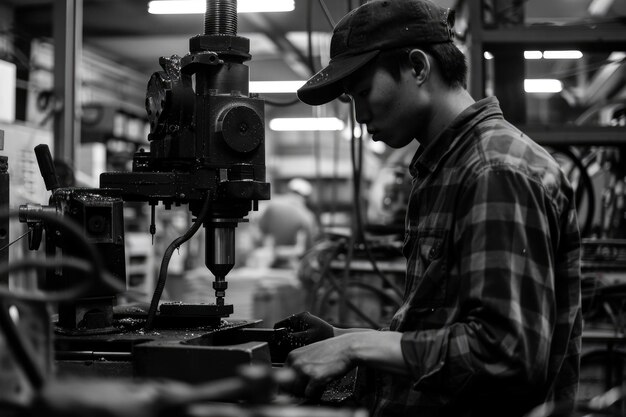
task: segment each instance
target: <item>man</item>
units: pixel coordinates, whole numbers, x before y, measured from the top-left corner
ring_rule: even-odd
[[[313,245],[318,233],[317,221],[315,215],[307,206],[307,200],[311,195],[313,190],[311,184],[303,178],[293,178],[288,182],[286,193],[275,196],[267,203],[260,214],[257,226],[261,234],[262,246],[258,248],[256,258],[263,257],[270,261],[270,265],[274,268],[295,268],[302,257]]]
[[[407,267],[404,301],[386,331],[335,328],[308,313],[293,317],[276,324],[290,329],[297,340],[306,345],[291,352],[287,361],[299,377],[298,384],[308,396],[317,395],[324,385],[358,365],[374,371],[370,409],[372,416],[517,416],[548,400],[572,404],[577,391],[581,335],[579,250],[580,242],[572,188],[557,164],[546,151],[506,121],[494,97],[475,102],[465,89],[466,66],[464,57],[453,44],[454,13],[426,0],[373,0],[350,12],[338,23],[333,32],[330,63],[298,90],[299,99],[311,105],[323,104],[345,93],[352,97],[358,122],[366,124],[372,139],[400,149],[415,139],[421,144],[409,167],[414,182],[407,211],[404,251]]]

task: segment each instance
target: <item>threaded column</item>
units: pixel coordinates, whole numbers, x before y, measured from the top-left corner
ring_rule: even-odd
[[[236,36],[237,32],[237,0],[206,0],[206,7],[205,20],[204,35],[229,35]]]

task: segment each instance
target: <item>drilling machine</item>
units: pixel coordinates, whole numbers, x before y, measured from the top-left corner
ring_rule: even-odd
[[[29,225],[36,239],[41,233],[42,226],[37,217],[39,211],[54,211],[78,221],[94,242],[100,244],[109,272],[124,279],[124,264],[122,201],[146,202],[152,207],[150,234],[155,234],[155,206],[162,202],[166,208],[187,204],[197,223],[205,228],[205,264],[214,276],[216,304],[196,304],[168,303],[162,305],[158,315],[156,310],[165,282],[168,260],[164,262],[148,316],[147,327],[163,324],[170,327],[180,321],[185,325],[219,323],[219,318],[232,314],[233,306],[224,302],[227,285],[226,276],[233,266],[235,259],[235,228],[251,210],[258,210],[258,201],[270,199],[270,184],[265,182],[264,103],[257,95],[249,94],[249,68],[243,63],[251,58],[248,38],[237,36],[237,0],[207,0],[203,34],[192,37],[189,42],[190,52],[184,56],[161,57],[159,62],[163,70],[154,73],[148,82],[145,106],[150,126],[149,151],[141,149],[134,155],[132,172],[113,172],[100,174],[100,189],[63,189],[54,184],[53,168],[43,149],[39,149],[38,160],[48,188],[53,194],[47,207],[21,207],[21,220]],[[92,301],[102,295],[99,301],[109,312],[112,294],[91,294],[89,300],[80,300],[59,310],[61,328],[74,330],[80,326],[103,328],[110,324],[109,319],[89,325],[80,312],[95,311]],[[47,232],[47,250],[53,257],[55,250],[71,251],[71,246],[55,238],[55,230]],[[48,281],[58,283],[77,280],[70,271],[55,271]]]
[[[270,199],[270,184],[265,182],[264,103],[258,96],[249,94],[249,68],[243,63],[251,58],[248,39],[237,36],[237,0],[207,0],[204,33],[190,39],[190,53],[181,58],[175,56],[159,59],[163,71],[154,73],[148,83],[146,105],[150,127],[150,152],[140,150],[133,158],[133,173],[103,173],[100,178],[101,188],[120,190],[123,200],[147,202],[152,208],[151,234],[155,234],[154,219],[154,206],[161,201],[167,208],[174,204],[188,204],[191,212],[205,228],[206,249],[205,263],[214,276],[216,305],[190,305],[174,304],[162,306],[160,318],[192,317],[223,317],[232,313],[233,307],[224,303],[225,292],[227,288],[226,275],[234,265],[235,253],[235,228],[251,210],[257,210],[259,200]],[[157,283],[157,292],[162,290],[162,279]],[[154,314],[155,302],[154,298],[150,313]]]
[[[151,207],[150,234],[155,235],[155,205],[162,203],[167,208],[187,204],[196,221],[189,231],[171,244],[163,259],[158,282],[146,317],[145,309],[132,319],[146,324],[136,333],[120,331],[119,314],[114,315],[115,292],[109,287],[97,286],[82,298],[60,304],[55,343],[58,359],[64,355],[77,359],[87,359],[83,354],[98,351],[99,357],[120,357],[120,352],[132,357],[132,374],[139,376],[155,376],[197,381],[227,376],[237,364],[269,358],[266,341],[274,332],[261,332],[261,343],[257,336],[232,335],[231,328],[240,329],[247,324],[225,323],[223,319],[233,313],[233,305],[225,302],[227,286],[226,276],[235,264],[235,228],[251,210],[258,210],[258,201],[270,199],[270,184],[266,182],[264,138],[264,101],[249,91],[249,68],[244,63],[251,58],[248,38],[237,36],[237,0],[207,0],[203,34],[192,37],[189,42],[189,54],[159,59],[162,71],[155,72],[148,81],[145,105],[150,126],[149,150],[141,149],[133,156],[132,172],[107,172],[100,175],[100,189],[62,188],[56,183],[52,159],[46,145],[35,150],[47,189],[53,192],[48,206],[27,205],[20,207],[20,220],[28,224],[31,234],[31,249],[37,249],[45,229],[47,258],[71,255],[79,258],[84,250],[54,225],[46,223],[46,216],[56,214],[79,224],[89,242],[95,245],[110,276],[125,285],[123,202],[147,202]],[[214,276],[215,303],[187,304],[177,302],[158,305],[164,287],[168,262],[173,251],[196,232],[200,226],[205,228],[205,264]],[[57,267],[46,272],[46,285],[62,289],[89,278],[79,272]],[[212,349],[217,356],[203,357],[212,344],[225,345],[229,343],[253,343],[236,352],[232,349]],[[190,338],[199,334],[180,330],[195,328],[205,333],[197,341]],[[213,362],[211,376],[198,362]],[[234,337],[228,340],[212,336],[217,331]]]

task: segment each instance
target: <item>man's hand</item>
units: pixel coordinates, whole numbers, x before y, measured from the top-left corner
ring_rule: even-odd
[[[278,343],[286,347],[290,350],[316,342],[330,338],[334,336],[334,330],[333,326],[321,319],[307,312],[303,312],[291,316],[274,324],[274,329],[285,328],[288,330],[288,334]]]
[[[339,378],[349,372],[355,365],[351,353],[351,334],[332,338],[305,346],[292,351],[288,356],[285,364],[296,371],[297,378],[293,385],[285,388],[296,395],[303,395],[308,398],[319,398],[322,394],[326,385],[332,381]]]

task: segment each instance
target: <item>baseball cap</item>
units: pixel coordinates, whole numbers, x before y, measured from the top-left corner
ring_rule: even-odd
[[[311,183],[305,179],[299,178],[295,178],[290,180],[288,184],[288,189],[302,196],[307,197],[311,195],[313,189]]]
[[[298,98],[306,104],[319,105],[326,103],[338,97],[343,93],[341,81],[374,59],[381,51],[411,45],[452,42],[454,37],[453,27],[455,18],[453,10],[442,7],[428,0],[372,0],[349,12],[335,27],[331,40],[330,61],[328,65],[310,78],[297,92]]]

